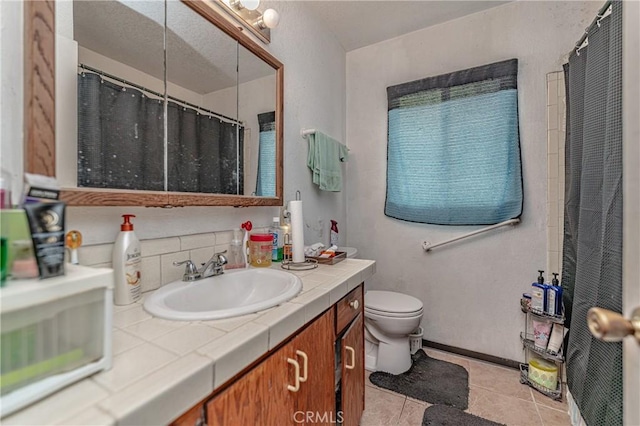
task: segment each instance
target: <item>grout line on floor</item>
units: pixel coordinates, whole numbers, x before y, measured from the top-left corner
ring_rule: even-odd
[[[535,401],[533,394],[532,393],[533,391],[530,387],[529,390],[533,399],[535,408],[539,418],[540,425],[544,426],[544,422],[540,413],[540,411],[538,405]]]
[[[398,419],[398,425],[400,422],[401,417],[402,419],[402,415],[404,411],[407,401],[408,398],[405,396],[402,408],[401,407],[400,413]]]

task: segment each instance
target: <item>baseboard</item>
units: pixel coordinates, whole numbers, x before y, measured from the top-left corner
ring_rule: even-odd
[[[423,345],[424,346],[460,355],[496,364],[516,369],[519,369],[520,362],[508,359],[464,349],[422,339]]]

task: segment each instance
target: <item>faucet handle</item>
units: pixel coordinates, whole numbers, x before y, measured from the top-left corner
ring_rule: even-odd
[[[173,262],[173,265],[176,266],[186,265],[185,270],[183,277],[183,281],[193,281],[197,279],[200,275],[196,265],[189,259],[178,262]]]
[[[227,257],[223,255],[228,251],[226,250],[224,250],[224,251],[217,253],[214,254],[213,257],[218,259],[218,264],[220,265],[224,265],[228,263]]]

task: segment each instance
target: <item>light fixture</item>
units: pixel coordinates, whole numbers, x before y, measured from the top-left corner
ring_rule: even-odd
[[[259,7],[260,1],[261,0],[230,0],[230,3],[231,7],[240,10],[244,8],[250,10],[255,10]]]
[[[263,12],[262,16],[256,21],[255,25],[260,29],[264,29],[268,28],[271,29],[277,27],[280,18],[278,13],[276,10],[269,8]]]
[[[273,9],[268,9],[263,12],[257,10],[261,0],[217,0],[222,5],[224,10],[242,24],[265,43],[270,43],[270,29],[277,26],[280,18],[278,12]]]

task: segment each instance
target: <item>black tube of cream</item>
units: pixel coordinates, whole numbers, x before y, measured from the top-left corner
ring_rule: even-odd
[[[65,204],[61,202],[48,203],[26,204],[24,208],[27,214],[40,276],[41,279],[64,275],[64,222]]]

